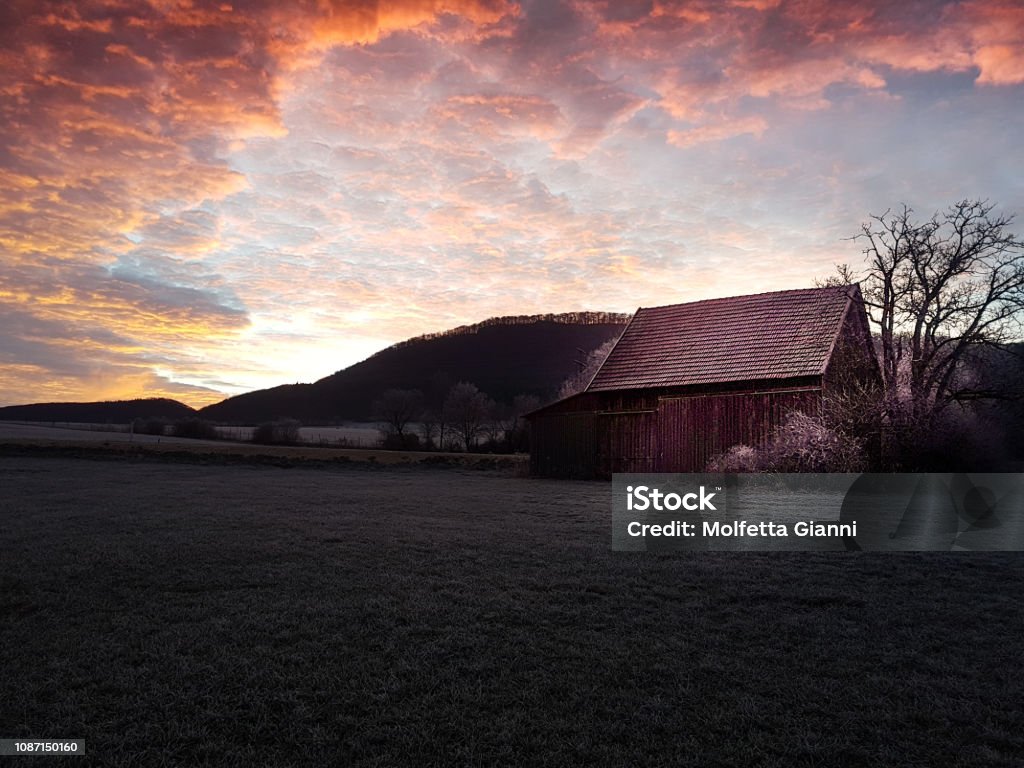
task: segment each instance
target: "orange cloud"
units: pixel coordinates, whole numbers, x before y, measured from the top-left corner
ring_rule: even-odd
[[[140,397],[160,397],[176,399],[197,408],[224,400],[224,393],[212,388],[175,382],[143,368],[130,366],[106,366],[91,373],[78,372],[64,376],[55,375],[47,366],[13,364],[0,367],[0,389],[4,394],[4,405],[34,402],[78,402],[133,399]]]
[[[439,120],[450,119],[473,132],[495,137],[504,135],[528,137],[533,136],[547,141],[559,136],[566,121],[558,106],[541,96],[500,93],[495,94],[464,94],[454,95],[436,108]]]
[[[839,84],[852,84],[867,89],[885,88],[885,80],[869,68],[849,63],[840,58],[816,58],[808,60],[765,62],[760,66],[744,65],[742,73],[729,70],[747,94],[759,98],[782,97],[789,106],[816,108],[825,107],[830,103],[823,96],[827,87]]]
[[[11,391],[65,392],[65,396],[142,394],[136,388],[202,399],[208,385],[230,389],[312,376],[287,366],[339,367],[372,345],[501,313],[585,307],[629,309],[676,289],[695,299],[736,274],[753,282],[798,280],[826,256],[809,241],[835,233],[776,220],[789,189],[803,189],[799,207],[828,184],[820,215],[882,196],[887,169],[875,167],[871,119],[886,125],[888,146],[901,146],[900,128],[869,108],[898,81],[942,81],[941,73],[973,73],[995,102],[1023,82],[1021,5],[993,0],[916,7],[881,2],[659,0],[655,3],[573,0],[517,4],[508,0],[309,0],[235,4],[194,0],[47,2],[11,5],[0,48],[0,365]],[[851,169],[839,182],[830,170],[793,171],[807,153]],[[927,172],[907,173],[907,183],[923,189],[947,161],[929,158]],[[987,180],[972,167],[946,186]],[[795,250],[810,255],[780,263],[778,254]],[[745,266],[751,258],[766,266],[758,278]],[[852,203],[841,195],[849,189],[868,189]],[[895,96],[885,104],[905,119]],[[227,366],[235,379],[214,375]]]
[[[1024,83],[1024,54],[1020,46],[1002,45],[982,46],[975,53],[974,60],[982,71],[977,82],[988,85],[1011,85]]]
[[[376,43],[395,32],[429,26],[446,17],[458,19],[473,28],[496,24],[504,18],[518,13],[518,6],[509,0],[355,0],[314,0],[300,9],[282,7],[270,10],[266,19],[267,28],[274,31],[267,43],[267,50],[275,56],[280,67],[286,72],[316,66],[326,52],[337,46],[364,46]]]
[[[1014,2],[974,2],[966,4],[963,13],[969,26],[971,38],[975,47],[974,60],[980,71],[978,82],[984,85],[1015,85],[1024,82],[1024,6]]]
[[[764,118],[757,116],[723,121],[718,123],[700,126],[684,131],[673,130],[668,132],[668,142],[683,149],[707,142],[715,142],[743,135],[752,135],[759,138],[769,126]]]

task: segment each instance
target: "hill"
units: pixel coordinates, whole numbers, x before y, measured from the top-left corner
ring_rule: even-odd
[[[398,343],[357,364],[311,384],[285,385],[236,396],[200,410],[202,418],[229,423],[254,423],[284,417],[296,418],[307,424],[370,420],[372,401],[388,388],[420,389],[432,403],[439,403],[453,383],[469,381],[498,402],[510,402],[519,393],[552,399],[559,384],[575,372],[583,349],[586,353],[621,333],[629,315],[602,313],[573,313],[569,314],[502,317]]]
[[[121,401],[44,403],[0,407],[0,420],[15,421],[54,422],[102,423],[122,424],[130,422],[137,418],[155,418],[174,420],[197,416],[194,409],[178,401],[166,398],[148,398]]]

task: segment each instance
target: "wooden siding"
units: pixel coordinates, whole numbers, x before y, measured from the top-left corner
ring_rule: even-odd
[[[848,390],[872,385],[881,386],[881,375],[874,348],[866,313],[862,304],[858,303],[851,307],[845,318],[830,355],[828,364],[824,372],[824,383],[826,390]]]
[[[820,406],[820,389],[760,392],[737,394],[714,394],[660,399],[657,413],[658,451],[657,472],[699,472],[704,470],[709,460],[738,444],[757,446],[764,444],[789,411],[797,410],[814,414]]]
[[[530,456],[531,472],[535,476],[587,479],[599,476],[597,461],[597,417],[594,412],[584,413],[556,413],[537,416],[531,420],[530,432],[531,450]]]
[[[549,404],[525,415],[527,419],[532,420],[539,417],[556,414],[590,412],[601,410],[601,401],[599,395],[592,393],[582,392]]]
[[[609,477],[614,473],[655,471],[657,444],[657,415],[655,411],[598,413],[597,418],[597,471],[599,477]]]
[[[638,392],[631,398],[619,392],[605,399],[602,410],[570,412],[546,409],[531,418],[531,470],[534,475],[567,478],[608,478],[615,472],[703,472],[709,459],[737,444],[762,445],[792,409],[814,414],[821,406],[821,385],[775,390],[690,393],[685,395]],[[582,397],[573,404],[577,406],[595,404]]]

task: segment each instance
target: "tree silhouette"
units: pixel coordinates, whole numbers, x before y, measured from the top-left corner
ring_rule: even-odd
[[[447,421],[463,443],[467,452],[471,451],[474,444],[494,410],[494,402],[471,383],[459,382],[451,388],[445,401],[444,408]]]
[[[927,434],[952,404],[988,399],[1015,397],[1017,392],[991,386],[991,380],[978,375],[987,356],[1020,338],[1024,291],[1024,243],[1009,230],[1014,216],[998,214],[987,200],[962,200],[924,220],[915,220],[913,210],[907,206],[872,217],[852,239],[865,243],[866,269],[860,273],[846,265],[839,266],[839,283],[860,282],[865,306],[879,337],[879,359],[883,383],[882,416],[894,431],[912,440],[914,434]]]
[[[374,417],[384,423],[387,429],[397,436],[400,442],[405,440],[405,432],[409,424],[419,418],[422,411],[423,395],[419,390],[408,390],[393,388],[385,391],[381,397],[373,402],[372,409]]]

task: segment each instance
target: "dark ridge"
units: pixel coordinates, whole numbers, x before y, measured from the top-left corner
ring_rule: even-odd
[[[417,389],[423,392],[428,404],[438,408],[451,385],[468,380],[499,403],[509,403],[518,395],[532,395],[550,400],[562,382],[578,371],[577,361],[609,339],[620,334],[630,316],[610,313],[583,312],[558,315],[500,317],[439,333],[417,337],[389,347],[363,361],[311,384],[285,385],[236,396],[202,409],[199,413],[204,418],[224,423],[254,423],[281,418],[295,418],[308,425],[370,420],[373,400],[388,388]]]
[[[402,348],[420,342],[452,336],[475,334],[484,328],[502,325],[529,325],[541,322],[561,323],[575,325],[595,325],[618,324],[624,326],[632,315],[625,313],[596,312],[581,311],[568,313],[556,314],[520,315],[493,317],[475,324],[459,326],[445,331],[423,334],[397,343],[385,350],[374,354],[371,358],[383,354],[392,349]]]
[[[197,416],[196,410],[176,400],[165,398],[146,398],[120,401],[42,403],[10,406],[0,408],[0,420],[16,421],[100,423],[124,424],[138,418],[143,419],[147,418],[174,420]]]

